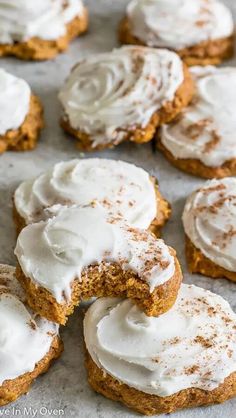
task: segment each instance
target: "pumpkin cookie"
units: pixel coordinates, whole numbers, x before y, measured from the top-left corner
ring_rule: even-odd
[[[171,211],[169,203],[162,197],[156,180],[145,171],[137,166],[121,161],[94,158],[81,160],[77,159],[58,163],[51,169],[34,179],[23,182],[17,189],[14,195],[14,217],[17,233],[28,224],[44,220],[53,215],[53,205],[61,205],[70,206],[74,204],[89,205],[96,202],[100,204],[110,212],[125,218],[130,226],[145,229],[150,228],[156,235],[160,235],[161,228],[168,219]]]
[[[192,102],[172,124],[163,126],[160,131],[158,145],[162,152],[171,163],[178,168],[191,174],[206,178],[220,178],[233,175],[236,175],[236,147],[235,138],[236,122],[234,109],[236,105],[236,69],[232,67],[219,68],[211,67],[195,67],[191,68],[191,73],[196,82],[196,93]]]
[[[15,251],[19,264],[17,275],[27,294],[27,302],[36,312],[50,320],[64,325],[68,317],[83,298],[87,299],[93,296],[126,296],[132,299],[148,315],[158,315],[168,310],[175,301],[182,278],[181,271],[173,249],[169,248],[162,240],[158,239],[150,232],[128,226],[124,219],[113,214],[109,215],[102,205],[85,207],[75,206],[61,209],[58,215],[53,218],[30,225],[23,229],[19,235]]]
[[[90,385],[97,392],[113,400],[122,402],[130,408],[142,414],[148,415],[165,414],[184,408],[206,405],[216,403],[221,403],[236,395],[236,316],[227,302],[223,298],[204,289],[198,287],[182,284],[176,303],[168,312],[156,318],[149,318],[136,306],[128,299],[103,298],[99,299],[87,310],[84,321],[84,334],[86,350],[86,366]]]
[[[193,83],[187,68],[176,54],[167,50],[158,50],[137,46],[127,46],[113,51],[88,57],[73,68],[71,73],[58,95],[63,108],[63,116],[61,122],[63,128],[77,139],[77,143],[80,149],[90,151],[113,147],[122,142],[128,140],[138,143],[149,142],[153,137],[157,127],[164,123],[170,122],[191,100],[193,93]]]
[[[34,2],[32,7],[32,0],[24,0],[19,2],[18,0],[11,0],[9,4],[7,2],[0,0],[0,25],[1,29],[0,38],[0,56],[6,56],[11,55],[26,60],[45,60],[53,58],[59,53],[67,49],[71,40],[82,33],[86,31],[88,24],[88,17],[87,10],[85,9],[81,0],[42,0]]]
[[[40,131],[44,125],[43,118],[43,109],[38,97],[33,95],[28,84],[22,79],[16,77],[8,73],[4,70],[0,68],[0,91],[1,89],[0,102],[0,154],[8,150],[20,151],[31,150],[36,146]]]
[[[167,48],[177,52],[187,65],[216,65],[225,59],[229,58],[233,55],[234,49],[234,24],[232,15],[229,9],[222,3],[217,0],[132,0],[127,7],[126,15],[120,24],[119,33],[120,42],[127,44],[139,44],[159,48]]]
[[[192,194],[188,199],[185,206],[183,216],[183,222],[186,235],[186,254],[189,270],[194,273],[200,273],[214,278],[223,277],[230,279],[228,280],[236,281],[236,257],[235,253],[236,239],[236,226],[235,217],[236,195],[236,179],[232,178],[226,178],[221,180],[213,180],[209,181],[202,187]]]
[[[0,265],[0,331],[1,343],[0,366],[0,407],[14,401],[22,395],[27,393],[35,378],[47,371],[53,359],[58,358],[62,352],[63,346],[58,334],[58,325],[41,318],[30,310],[25,303],[26,301],[25,295],[23,290],[15,278],[15,268],[4,265]]]

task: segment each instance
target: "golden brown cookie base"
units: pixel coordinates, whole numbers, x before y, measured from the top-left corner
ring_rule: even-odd
[[[14,201],[14,197],[13,199],[13,210],[12,208],[13,220],[16,228],[16,232],[17,238],[19,234],[20,234],[21,230],[27,226],[24,218],[19,214],[17,210]]]
[[[211,40],[205,41],[193,46],[174,51],[181,57],[188,66],[194,66],[199,65],[203,66],[210,65],[216,65],[220,64],[223,60],[230,59],[234,54],[234,35],[228,37],[220,39],[215,40]],[[143,42],[133,35],[131,31],[128,19],[125,17],[120,23],[118,35],[119,35],[119,39],[122,44],[131,44],[147,46]]]
[[[176,51],[188,66],[195,66],[199,65],[203,66],[212,65],[219,65],[224,61],[233,57],[234,55],[234,36],[229,37],[216,40],[212,40],[206,41],[194,46],[177,51]]]
[[[186,257],[188,268],[191,273],[199,273],[206,276],[214,278],[226,278],[236,283],[236,272],[229,271],[218,265],[209,259],[202,253],[200,249],[196,248],[187,235],[185,237],[186,243],[185,247]]]
[[[236,395],[236,373],[232,373],[219,387],[211,391],[206,391],[199,389],[192,388],[183,390],[167,397],[160,397],[156,395],[152,395],[142,392],[123,383],[117,380],[98,367],[94,362],[86,349],[85,360],[85,364],[88,374],[88,380],[90,385],[95,391],[112,400],[121,402],[130,408],[144,415],[152,415],[170,413],[185,408],[189,408],[199,406],[208,405],[216,403],[222,403]]]
[[[57,359],[61,354],[63,350],[63,344],[59,337],[55,337],[49,350],[45,357],[36,364],[35,369],[31,372],[26,373],[22,375],[17,378],[10,380],[6,380],[0,387],[0,407],[14,401],[24,394],[28,392],[33,381],[41,374],[46,373],[50,366],[53,360]]]
[[[83,33],[87,30],[88,24],[88,13],[85,8],[83,15],[74,18],[71,22],[67,24],[67,31],[66,35],[59,38],[55,40],[43,40],[39,38],[35,37],[25,42],[16,42],[13,44],[0,44],[0,56],[14,56],[21,59],[26,60],[46,60],[54,58],[57,54],[62,52],[67,49],[71,40],[76,37]]]
[[[16,272],[16,277],[24,289],[26,293],[27,302],[32,309],[42,316],[51,321],[64,325],[67,321],[67,317],[72,314],[75,308],[79,304],[82,299],[89,299],[92,297],[127,297],[133,300],[135,304],[139,306],[148,316],[157,316],[169,310],[175,302],[180,285],[182,281],[182,273],[177,259],[175,257],[175,272],[171,279],[159,286],[150,294],[149,286],[146,282],[142,280],[132,271],[123,271],[117,263],[108,264],[104,262],[97,265],[90,266],[87,270],[82,273],[81,280],[74,280],[71,286],[71,297],[70,301],[59,304],[48,290],[36,285],[31,279],[26,277],[18,265]],[[175,255],[174,249],[170,251]]]
[[[169,219],[171,215],[171,207],[169,202],[163,198],[162,194],[160,192],[157,180],[153,177],[152,176],[152,180],[154,184],[156,196],[157,206],[157,214],[155,219],[153,220],[148,229],[153,233],[154,233],[156,237],[160,237],[161,235],[161,230],[162,228]]]
[[[186,66],[184,66],[184,80],[183,82],[177,91],[172,102],[167,102],[155,113],[153,115],[148,125],[144,128],[138,126],[134,129],[130,130],[122,128],[118,131],[126,133],[125,134],[122,140],[115,140],[109,143],[99,144],[95,146],[91,137],[84,132],[75,129],[74,130],[65,114],[61,119],[61,126],[65,131],[77,139],[77,147],[83,151],[99,151],[108,148],[112,148],[120,142],[129,141],[134,142],[139,144],[149,142],[154,137],[156,130],[160,125],[171,122],[181,111],[184,108],[190,103],[194,93],[194,84],[190,74]]]
[[[36,147],[37,142],[39,134],[44,125],[43,114],[43,108],[39,99],[37,96],[31,95],[31,98],[29,111],[22,125],[16,130],[11,130],[7,131],[5,135],[0,135],[0,154],[8,150],[21,151],[25,151],[30,150]]]
[[[172,154],[162,143],[159,138],[157,141],[157,146],[161,151],[168,161],[175,167],[183,171],[192,175],[207,179],[211,179],[218,178],[218,179],[230,176],[236,176],[236,159],[233,159],[226,162],[221,166],[217,167],[209,167],[203,164],[200,160],[194,159],[183,159],[175,158]]]
[[[164,199],[159,190],[159,188],[157,180],[153,177],[151,178],[152,180],[154,185],[156,196],[157,210],[157,214],[155,219],[153,220],[148,229],[158,237],[162,236],[161,235],[161,230],[170,217],[171,213],[171,207],[168,201]],[[16,208],[14,201],[14,196],[13,199],[13,219],[15,224],[17,237],[21,231],[26,225],[25,219],[19,214]]]

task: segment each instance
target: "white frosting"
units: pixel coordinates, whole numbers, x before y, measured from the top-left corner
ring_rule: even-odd
[[[66,2],[63,0],[40,0],[36,1],[28,0],[0,0],[0,43],[5,44],[11,44],[15,42],[23,42],[35,37],[45,40],[54,40],[66,34],[66,24],[70,22],[75,17],[82,14],[84,10],[82,0],[67,0]]]
[[[228,304],[222,297],[198,287],[182,284],[176,304],[166,313],[158,317],[148,317],[135,306],[131,301],[111,298],[100,298],[87,311],[84,321],[84,331],[85,343],[90,355],[97,366],[118,380],[140,391],[162,397],[169,396],[187,388],[197,388],[209,391],[218,387],[228,375],[236,371],[236,316]]]
[[[22,289],[14,276],[15,272],[15,268],[8,266],[0,265],[0,386],[6,380],[16,378],[27,372],[32,372],[36,364],[46,355],[49,350],[53,340],[58,333],[58,327],[57,325],[42,318],[33,313],[25,304],[25,296]]]
[[[2,69],[0,69],[0,92],[1,90],[0,99],[0,135],[4,135],[8,130],[12,130],[17,129],[21,126],[24,121],[26,116],[29,111],[31,92],[29,85],[22,79],[14,76]]]
[[[70,124],[73,128],[84,132],[90,136],[95,146],[101,143],[119,143],[124,139],[127,130],[135,130],[137,126],[146,127],[154,113],[162,107],[164,103],[173,99],[177,90],[184,80],[183,65],[178,55],[167,50],[157,50],[136,46],[126,46],[109,52],[90,56],[73,68],[71,73],[61,90],[59,97],[65,113],[64,117],[69,119]]]
[[[75,159],[70,161],[57,163],[51,170],[44,173],[35,179],[23,182],[18,188],[15,193],[14,199],[16,208],[18,212],[25,220],[26,224],[46,219],[50,214],[50,208],[54,205],[65,205],[69,206],[73,204],[88,205],[94,202],[98,202],[115,215],[118,214],[126,219],[131,226],[147,229],[156,216],[158,208],[156,195],[154,185],[148,173],[132,164],[121,161],[94,158],[82,160]]]
[[[191,105],[187,107],[176,121],[168,126],[164,125],[161,132],[161,142],[171,153],[176,158],[189,159],[195,159],[199,160],[207,166],[214,167],[221,166],[223,163],[236,157],[235,135],[236,127],[235,109],[236,105],[236,69],[232,67],[224,68],[217,68],[211,67],[192,67],[191,72],[196,82],[196,96]]]
[[[130,269],[136,273],[140,278],[148,283],[150,288],[150,293],[158,286],[169,280],[175,273],[175,261],[168,248],[162,240],[157,240],[152,233],[129,228],[122,219],[110,217],[101,206],[93,207],[85,207],[73,206],[69,208],[63,208],[56,217],[36,224],[29,225],[21,231],[16,246],[15,253],[26,277],[30,277],[34,282],[50,291],[59,303],[69,299],[71,295],[71,285],[74,279],[81,279],[81,273],[92,264],[97,264],[103,261],[107,263],[117,262],[125,270]]]
[[[209,259],[218,265],[230,271],[236,272],[236,255],[235,251],[236,245],[236,179],[232,178],[226,178],[222,180],[214,180],[206,182],[204,186],[195,192],[188,198],[184,209],[183,218],[184,228],[187,235],[195,246]]]
[[[132,34],[147,45],[151,47],[161,47],[172,48],[176,50],[196,45],[204,41],[220,39],[232,35],[234,30],[234,24],[232,15],[229,9],[218,0],[132,0],[127,8],[127,14]]]

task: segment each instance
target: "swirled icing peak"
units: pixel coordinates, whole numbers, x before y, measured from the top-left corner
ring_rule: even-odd
[[[60,92],[59,96],[64,112],[64,117],[68,119],[70,124],[74,129],[79,130],[89,135],[93,142],[94,146],[101,143],[120,143],[129,130],[134,130],[138,127],[146,127],[150,121],[154,113],[158,111],[165,102],[173,100],[177,90],[184,80],[183,65],[178,55],[167,50],[158,50],[136,46],[126,46],[109,52],[90,56],[75,66]]]
[[[205,256],[218,265],[230,271],[236,271],[236,255],[235,251],[236,245],[236,179],[232,178],[226,178],[221,180],[214,180],[206,182],[205,185],[192,194],[187,200],[183,214],[183,221],[185,232],[191,241]]]
[[[140,391],[162,397],[166,397],[188,388],[197,388],[209,391],[216,388],[232,373],[236,371],[236,316],[226,301],[221,297],[199,287],[182,284],[176,303],[168,312],[158,317],[148,317],[129,300],[109,298],[98,299],[87,311],[84,321],[84,334],[86,347],[91,357],[98,367],[123,383]]]
[[[192,67],[191,72],[196,82],[196,96],[192,103],[187,107],[176,121],[168,126],[166,125],[162,126],[161,141],[163,144],[172,154],[176,158],[189,159],[197,159],[204,163],[206,166],[215,167],[221,166],[223,163],[236,157],[235,135],[236,127],[235,109],[236,105],[236,69],[232,67],[220,68],[210,66],[205,68],[199,67]]]
[[[39,285],[50,291],[60,304],[64,299],[70,300],[72,282],[76,279],[81,279],[81,275],[91,264],[98,264],[103,261],[108,263],[117,262],[124,270],[129,269],[135,272],[140,278],[148,283],[150,288],[150,293],[158,286],[169,280],[175,273],[175,260],[169,249],[162,240],[157,240],[151,233],[129,227],[122,218],[116,218],[109,216],[106,210],[99,206],[83,207],[75,206],[61,209],[58,215],[51,219],[34,224],[29,225],[21,231],[16,246],[15,253],[25,276],[30,278]]]
[[[29,110],[30,102],[31,91],[29,85],[22,79],[14,76],[2,69],[0,69],[0,89],[1,93],[0,98],[0,135],[4,135],[8,130],[13,130],[18,129],[22,125]]]
[[[57,163],[51,170],[44,173],[35,179],[23,182],[18,188],[15,193],[14,199],[16,208],[27,224],[33,222],[45,219],[50,215],[50,208],[54,205],[65,205],[69,206],[73,204],[88,205],[97,201],[106,208],[110,212],[123,216],[131,226],[147,229],[155,217],[158,210],[157,203],[157,199],[153,182],[148,173],[132,164],[121,161],[94,158],[81,160],[75,159],[70,161]]]
[[[45,40],[54,40],[66,34],[66,24],[70,22],[73,18],[83,13],[83,4],[81,0],[67,0],[66,2],[63,0],[42,0],[38,1],[26,0],[0,0],[0,44],[11,44],[15,42],[23,42],[35,37]]]
[[[25,296],[23,291],[15,277],[15,268],[8,266],[0,265],[0,386],[5,380],[14,379],[25,373],[33,371],[37,363],[46,355],[50,348],[53,339],[58,333],[58,326],[34,314],[25,304]]]
[[[193,46],[205,41],[219,39],[227,37],[233,34],[234,26],[232,15],[230,11],[224,4],[217,0],[132,0],[127,8],[127,15],[132,34],[147,45],[151,47],[164,47],[179,50],[183,48]]]

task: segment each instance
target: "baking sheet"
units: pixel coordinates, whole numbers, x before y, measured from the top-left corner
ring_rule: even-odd
[[[46,126],[37,149],[33,152],[21,153],[6,153],[0,156],[0,263],[16,264],[13,252],[15,244],[15,232],[11,213],[13,192],[20,181],[36,175],[59,161],[78,157],[82,158],[96,156],[124,160],[142,167],[159,179],[162,193],[171,203],[173,212],[171,219],[164,229],[164,240],[176,249],[184,271],[184,281],[198,285],[217,293],[226,298],[236,311],[236,285],[223,279],[215,280],[196,275],[192,276],[187,272],[184,254],[184,236],[181,221],[181,216],[186,196],[205,181],[184,174],[171,166],[159,152],[153,153],[150,144],[140,146],[132,144],[123,144],[109,151],[84,155],[77,151],[72,140],[65,135],[59,126],[60,107],[57,98],[58,90],[70,69],[78,60],[93,53],[107,51],[118,45],[116,37],[117,25],[124,12],[127,0],[88,0],[86,3],[90,11],[90,29],[87,35],[75,41],[66,53],[57,57],[54,61],[38,63],[23,62],[15,59],[2,59],[0,63],[2,67],[29,82],[34,92],[41,97],[45,110]],[[139,416],[118,403],[110,401],[92,391],[88,386],[83,357],[82,308],[79,308],[70,319],[68,325],[60,331],[65,345],[65,350],[60,360],[55,363],[48,373],[37,379],[30,392],[11,405],[0,408],[0,416],[20,416],[43,417],[56,416],[86,418],[129,418]],[[236,398],[222,405],[182,411],[172,415],[176,418],[222,418],[236,418]],[[236,21],[236,0],[225,1],[233,10]],[[236,65],[236,59],[230,63]]]

